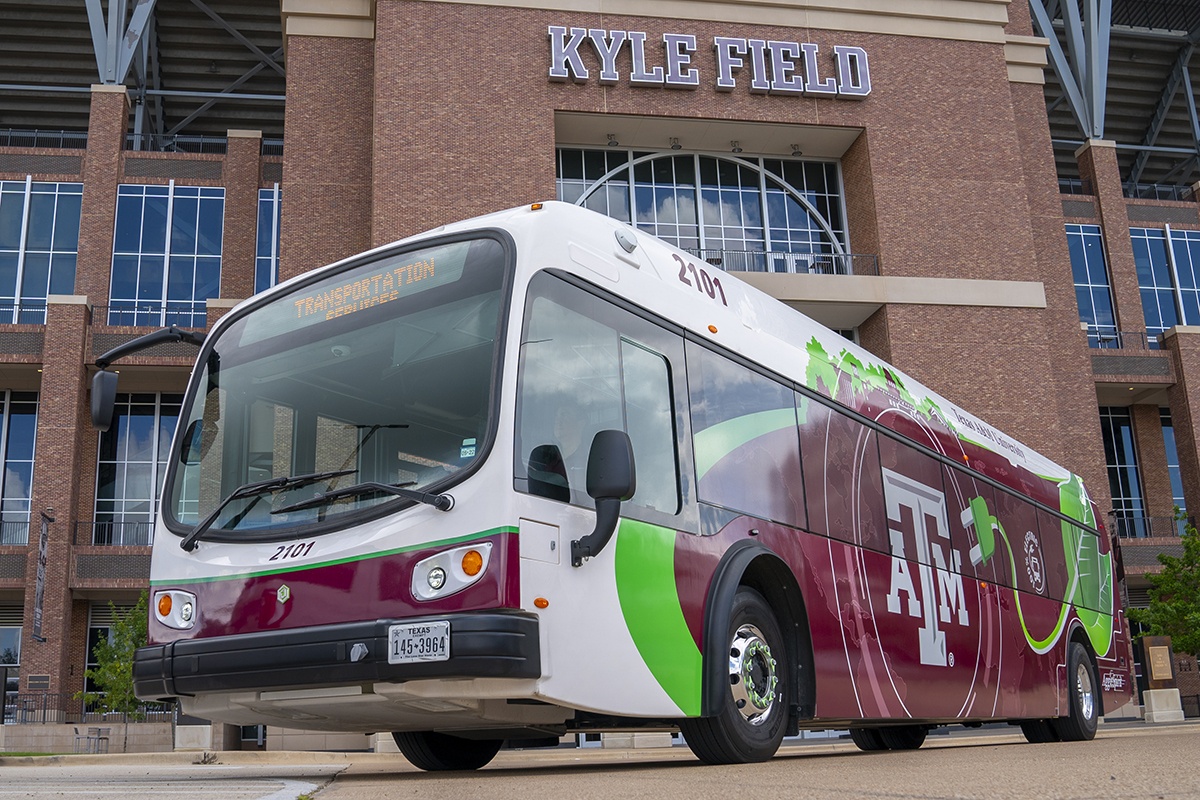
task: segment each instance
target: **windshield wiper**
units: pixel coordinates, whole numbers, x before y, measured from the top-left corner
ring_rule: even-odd
[[[383,484],[376,482],[365,482],[355,485],[316,495],[312,498],[273,510],[272,515],[315,507],[327,504],[346,497],[354,497],[369,494],[387,494],[430,505],[441,511],[449,511],[454,505],[454,498],[448,494],[436,494],[403,488],[412,484],[412,482],[396,485]]]
[[[293,476],[286,476],[242,485],[229,494],[218,506],[196,525],[190,533],[181,541],[180,546],[187,553],[194,550],[198,541],[215,522],[222,510],[235,500],[254,496],[254,501],[236,517],[237,522],[241,520],[263,495],[280,491],[297,488],[355,473],[357,469],[346,469]]]

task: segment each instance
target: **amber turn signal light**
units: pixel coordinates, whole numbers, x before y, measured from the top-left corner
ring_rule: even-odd
[[[461,564],[463,572],[468,576],[473,577],[479,574],[483,565],[483,557],[481,553],[473,549],[464,553],[462,557]]]

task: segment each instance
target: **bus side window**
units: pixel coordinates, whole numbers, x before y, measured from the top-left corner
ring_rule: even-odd
[[[1030,570],[1038,568],[1041,537],[1035,507],[1023,498],[998,490],[995,495],[996,507],[994,512],[1003,530],[1008,545],[998,539],[996,546],[997,569],[1004,569],[1002,584],[1033,594],[1045,595],[1045,581],[1030,577]]]
[[[686,349],[698,496],[703,502],[801,528],[806,524],[803,486],[793,393],[789,388],[688,341]]]
[[[888,530],[876,433],[856,421],[824,404],[802,395],[798,397],[799,425],[809,526],[814,532],[884,553],[889,552]]]
[[[924,452],[887,436],[879,436],[879,449],[889,513],[888,522],[891,553],[944,570],[961,572],[965,554],[952,545],[952,527],[955,521],[951,519],[943,484],[941,464]]]
[[[962,574],[990,584],[1011,584],[1011,577],[1007,575],[1008,561],[1002,540],[990,527],[981,536],[975,525],[974,508],[989,516],[996,516],[995,490],[965,470],[943,466],[943,475],[954,546],[962,555]]]
[[[623,430],[631,437],[636,471],[636,493],[622,509],[640,508],[675,516],[681,507],[672,371],[666,352],[681,350],[681,340],[638,317],[549,275],[538,275],[531,283],[519,366],[514,485],[518,491],[592,508],[593,502],[586,492],[586,469],[591,443],[597,432],[607,429]]]
[[[1039,521],[1041,554],[1046,577],[1047,595],[1053,599],[1060,600],[1064,599],[1068,577],[1063,531],[1063,520],[1044,511],[1037,511],[1038,523]]]

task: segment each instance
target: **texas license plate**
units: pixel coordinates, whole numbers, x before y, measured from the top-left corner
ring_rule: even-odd
[[[438,621],[395,625],[389,626],[388,664],[394,664],[449,660],[450,655],[449,641],[450,625],[449,621]]]

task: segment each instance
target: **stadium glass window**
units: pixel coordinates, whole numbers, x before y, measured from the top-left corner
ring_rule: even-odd
[[[1157,348],[1157,336],[1176,324],[1189,325],[1200,325],[1200,231],[1177,231],[1168,227],[1164,229],[1134,228],[1130,230],[1147,332],[1152,336],[1151,347]]]
[[[4,710],[3,723],[16,722],[17,709],[15,703],[19,685],[22,629],[24,616],[22,603],[0,603],[0,680],[3,684],[4,692]]]
[[[561,148],[557,151],[557,199],[583,206],[636,226],[727,270],[791,272],[851,272],[843,203],[839,165],[829,162],[608,149],[600,150]]]
[[[1159,408],[1164,442],[1164,446],[1167,465],[1172,491],[1173,506],[1182,511],[1186,511],[1186,503],[1184,497],[1182,476],[1172,417],[1169,408]],[[1184,521],[1176,521],[1177,535],[1182,535]]]
[[[28,541],[38,408],[38,394],[33,392],[0,391],[0,452],[3,456],[3,473],[0,477],[0,545],[25,545]]]
[[[171,326],[205,328],[207,317],[207,299],[219,295],[225,193],[223,188],[178,187],[173,182],[166,186],[120,185],[118,190],[108,325]]]
[[[92,544],[145,546],[152,542],[153,522],[156,516],[170,443],[178,422],[182,394],[117,394],[113,423],[109,430],[100,434]]]
[[[255,284],[254,288],[255,294],[275,285],[278,281],[278,265],[280,218],[280,188],[277,182],[272,189],[260,189],[258,199],[258,212],[256,246]]]
[[[1138,461],[1134,442],[1130,410],[1126,407],[1100,407],[1099,411],[1114,514],[1114,521],[1118,534],[1123,537],[1140,538],[1148,536],[1148,529]]]
[[[0,181],[0,322],[41,324],[45,322],[47,295],[52,294],[72,294],[74,290],[80,222],[82,183],[35,182],[28,178],[24,181]]]
[[[1100,226],[1094,225],[1070,225],[1065,226],[1080,320],[1087,325],[1088,345],[1094,348],[1119,348],[1121,343],[1116,326],[1110,279],[1107,267]]]
[[[101,641],[112,642],[112,629],[119,618],[133,610],[134,604],[99,601],[92,601],[89,608],[87,647],[85,659],[84,693],[102,695],[103,693],[88,672],[93,672],[100,666],[97,655],[96,649]]]

